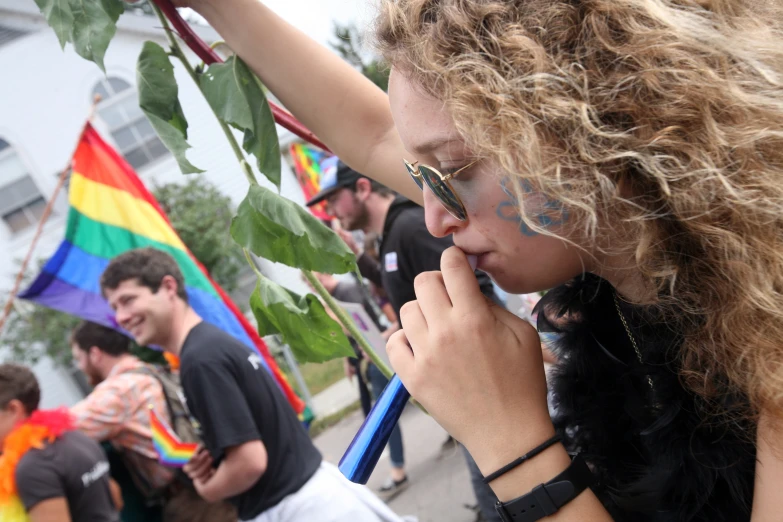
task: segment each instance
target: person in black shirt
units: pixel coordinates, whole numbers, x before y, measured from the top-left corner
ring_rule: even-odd
[[[241,521],[275,522],[308,520],[358,522],[399,521],[397,517],[365,488],[355,488],[332,466],[324,462],[258,355],[232,336],[202,320],[188,304],[183,276],[175,260],[168,254],[151,247],[126,252],[112,260],[101,276],[101,289],[115,313],[117,322],[142,345],[156,345],[180,357],[182,385],[188,408],[200,425],[205,448],[198,452],[184,468],[199,494],[207,501],[229,499],[236,505]]]
[[[441,252],[454,245],[451,237],[434,237],[427,231],[423,207],[401,196],[397,195],[385,186],[358,173],[339,160],[336,169],[325,172],[321,184],[321,191],[306,204],[310,207],[326,199],[329,212],[338,219],[343,230],[339,232],[358,257],[358,262],[362,275],[385,290],[397,316],[405,303],[416,299],[413,281],[419,273],[440,269]],[[380,263],[360,250],[350,234],[345,232],[355,230],[378,234]],[[483,272],[475,271],[482,293],[499,303],[491,279]],[[383,333],[387,339],[394,331],[390,329]]]
[[[9,511],[14,490],[31,522],[44,521],[73,522],[119,522],[118,505],[121,501],[119,491],[109,478],[109,463],[101,447],[91,439],[74,429],[71,417],[66,409],[47,411],[39,410],[40,389],[34,374],[26,367],[14,364],[1,364],[0,369],[0,493],[0,520],[18,519]]]
[[[440,271],[441,254],[454,244],[450,236],[437,238],[431,235],[426,227],[424,211],[422,207],[348,167],[345,163],[339,160],[336,169],[324,172],[320,192],[306,204],[310,207],[326,199],[328,211],[338,219],[342,229],[337,231],[358,257],[357,261],[362,275],[385,290],[397,318],[404,303],[416,300],[414,281],[417,275],[429,271]],[[472,485],[483,517],[488,521],[499,522],[500,518],[494,507],[497,499],[489,486],[483,483],[483,477],[473,458],[463,447],[471,478]],[[379,235],[379,262],[360,250],[349,232],[356,230]],[[482,293],[500,305],[490,278],[484,272],[474,271]],[[406,485],[407,481],[404,469],[392,467],[392,481],[384,486],[383,492]],[[400,327],[398,323],[382,333],[387,340]]]

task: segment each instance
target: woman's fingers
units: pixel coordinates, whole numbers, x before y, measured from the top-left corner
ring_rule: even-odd
[[[406,335],[406,339],[411,349],[415,349],[417,343],[426,340],[429,330],[429,326],[422,309],[418,301],[412,301],[404,304],[400,311],[400,319],[401,325]]]
[[[414,355],[409,344],[404,330],[398,330],[390,337],[386,347],[388,357],[391,364],[396,373],[402,378],[410,374],[414,363]]]
[[[485,298],[480,288],[474,272],[464,252],[456,247],[451,247],[443,252],[441,259],[441,271],[444,285],[454,309],[459,313],[478,313],[487,309]]]
[[[419,308],[429,328],[433,328],[439,320],[443,319],[444,315],[450,312],[452,304],[445,286],[442,273],[435,271],[421,273],[414,279],[414,285]]]

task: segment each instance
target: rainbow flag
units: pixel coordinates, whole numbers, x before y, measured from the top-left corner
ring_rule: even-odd
[[[178,236],[158,203],[125,160],[105,142],[88,122],[73,157],[69,191],[69,209],[65,238],[34,281],[19,297],[109,327],[118,328],[113,312],[100,293],[99,277],[112,258],[128,250],[143,247],[153,247],[171,254],[177,261],[183,273],[190,304],[201,317],[242,341],[261,356],[264,366],[273,376],[297,414],[303,413],[304,404],[294,391],[270,354],[263,340],[228,296],[209,276]]]
[[[322,162],[332,156],[325,152],[312,146],[299,143],[290,145],[290,153],[294,163],[294,167],[295,174],[303,191],[306,201],[315,196],[320,191],[320,182],[322,174]],[[321,219],[327,221],[331,221],[332,217],[327,214],[324,201],[309,208],[312,214]]]
[[[185,443],[181,441],[174,431],[170,428],[168,424],[156,414],[152,406],[149,410],[150,416],[150,425],[153,445],[158,455],[158,460],[160,464],[170,467],[183,467],[195,454],[198,448],[198,443]]]

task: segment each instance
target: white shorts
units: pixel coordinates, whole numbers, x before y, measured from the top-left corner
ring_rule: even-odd
[[[365,486],[352,483],[345,478],[334,465],[323,461],[318,470],[300,490],[286,497],[279,503],[248,522],[402,522],[415,519],[399,517]]]

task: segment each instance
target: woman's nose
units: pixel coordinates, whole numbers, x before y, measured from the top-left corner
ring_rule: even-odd
[[[444,237],[454,233],[459,228],[467,225],[467,221],[461,221],[450,214],[430,189],[425,185],[423,191],[426,222],[426,226],[431,234],[436,237]]]

